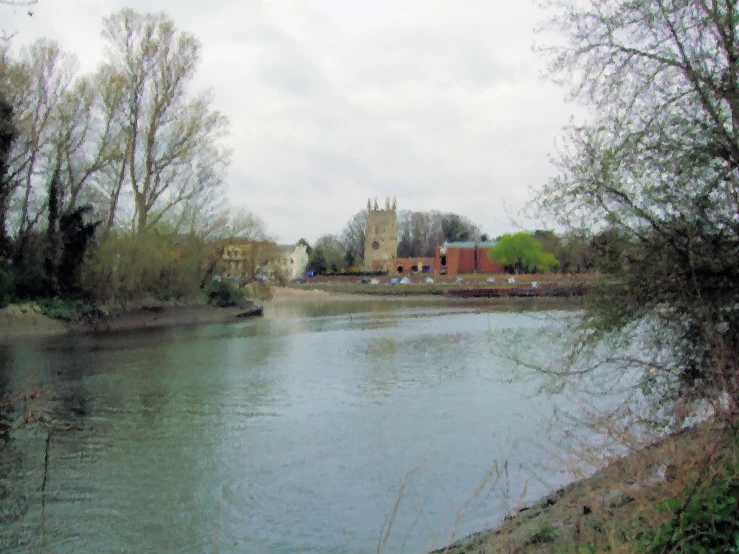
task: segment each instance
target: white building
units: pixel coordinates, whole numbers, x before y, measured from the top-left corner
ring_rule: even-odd
[[[282,254],[279,261],[279,265],[288,280],[292,280],[304,276],[305,274],[309,259],[306,245],[281,245]]]

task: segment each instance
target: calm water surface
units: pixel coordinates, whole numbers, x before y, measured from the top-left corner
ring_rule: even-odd
[[[456,522],[457,536],[497,523],[506,482],[502,464],[507,461],[507,485],[514,502],[525,487],[527,497],[537,497],[568,476],[545,471],[545,483],[528,479],[527,466],[543,454],[530,443],[542,435],[541,421],[556,400],[536,392],[536,383],[503,383],[514,369],[496,353],[495,339],[525,329],[534,349],[541,328],[564,316],[564,312],[536,312],[465,305],[397,301],[285,302],[270,306],[264,319],[235,324],[56,339],[0,347],[0,379],[3,395],[36,382],[56,398],[49,406],[57,417],[80,425],[84,430],[55,433],[50,446],[43,543],[40,521],[45,435],[38,426],[17,431],[12,440],[0,443],[0,552],[191,552],[316,553],[375,552],[405,477],[402,498],[384,551],[417,553],[447,543],[460,507],[496,461],[503,481],[483,487]]]

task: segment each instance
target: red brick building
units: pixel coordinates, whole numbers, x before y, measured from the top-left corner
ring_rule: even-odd
[[[495,242],[456,242],[454,243],[446,243],[442,246],[436,248],[434,258],[394,258],[390,264],[386,264],[384,268],[391,274],[431,273],[437,275],[450,275],[480,273],[503,273],[503,267],[490,261],[487,255],[487,251],[494,246]]]
[[[407,274],[422,273],[434,273],[435,264],[436,260],[433,258],[396,258],[391,261],[393,262],[389,273]]]
[[[453,243],[446,243],[442,246],[435,249],[435,268],[438,274],[446,274],[451,275],[475,273],[499,273],[503,271],[503,267],[490,261],[487,255],[488,250],[494,246],[495,242],[455,242]]]

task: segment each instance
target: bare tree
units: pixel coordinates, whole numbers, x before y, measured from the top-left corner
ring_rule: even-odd
[[[10,64],[5,73],[4,86],[8,93],[8,101],[14,109],[14,118],[19,134],[9,160],[8,179],[17,189],[18,220],[15,224],[21,237],[27,234],[39,220],[45,209],[46,177],[53,169],[57,153],[53,145],[59,105],[75,74],[77,65],[75,57],[62,51],[55,42],[41,39],[22,51],[18,60]]]
[[[227,123],[225,117],[210,108],[210,97],[206,92],[190,97],[187,87],[194,75],[200,56],[200,44],[191,34],[177,31],[173,21],[163,14],[139,14],[128,8],[105,19],[104,36],[108,42],[108,61],[112,70],[123,77],[123,100],[125,120],[127,181],[132,190],[135,209],[134,229],[140,233],[150,228],[178,205],[196,198],[221,184],[228,162],[228,154],[219,142],[225,131]]]

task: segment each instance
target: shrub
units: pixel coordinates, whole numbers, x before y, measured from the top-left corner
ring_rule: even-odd
[[[123,305],[145,298],[168,301],[196,298],[199,294],[202,265],[202,249],[198,240],[188,237],[184,238],[150,232],[137,235],[112,235],[98,245],[85,267],[83,274],[83,285],[97,303]]]
[[[66,321],[77,321],[81,315],[89,311],[91,308],[90,304],[82,300],[55,299],[53,300],[42,300],[37,303],[42,313],[48,317],[54,319],[58,319]]]
[[[726,473],[707,482],[687,489],[692,492],[687,499],[674,498],[658,503],[657,510],[670,514],[669,520],[655,529],[647,531],[642,538],[645,554],[660,554],[670,552],[680,552],[684,554],[726,554],[739,552],[739,464],[735,461],[728,464]]]
[[[561,531],[555,527],[549,524],[544,524],[539,526],[529,539],[530,544],[539,544],[554,541],[557,536],[561,535]]]
[[[245,299],[243,291],[236,285],[224,280],[219,280],[211,283],[204,289],[209,302],[220,307],[225,307],[238,306]]]
[[[12,300],[14,296],[14,283],[12,274],[7,268],[0,267],[0,308],[7,306]]]

